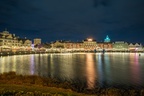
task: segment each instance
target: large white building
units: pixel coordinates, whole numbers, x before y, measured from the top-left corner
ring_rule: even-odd
[[[31,40],[27,39],[22,39],[17,36],[14,35],[16,34],[12,34],[10,33],[6,30],[2,32],[0,32],[0,52],[5,51],[30,51],[31,49],[31,44],[32,44]]]

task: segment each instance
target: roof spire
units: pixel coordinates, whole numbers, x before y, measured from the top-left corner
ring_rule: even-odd
[[[107,35],[105,39],[104,38],[104,42],[110,42],[110,39],[108,35]]]

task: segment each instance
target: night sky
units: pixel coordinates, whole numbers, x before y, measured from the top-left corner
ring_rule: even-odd
[[[26,37],[30,39],[37,38],[42,38],[43,43],[44,42],[48,42],[58,40],[65,40],[80,41],[88,37],[92,37],[98,41],[103,41],[103,40],[108,34],[112,41],[122,41],[143,43],[144,45],[144,0],[0,0],[0,31],[3,31],[6,27],[10,33],[14,33],[18,36],[22,37]]]

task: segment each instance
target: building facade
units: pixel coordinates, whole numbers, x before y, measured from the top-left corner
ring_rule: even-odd
[[[10,33],[6,30],[2,32],[0,32],[0,52],[7,51],[15,51],[13,52],[20,51],[30,51],[31,49],[31,44],[32,44],[31,40],[27,39],[22,39],[17,36],[14,35],[16,34],[12,34]]]
[[[41,39],[39,38],[35,38],[34,41],[34,45],[38,45],[41,44]]]
[[[128,50],[129,46],[128,43],[123,41],[118,41],[114,42],[112,46],[113,46],[113,51],[130,51]]]
[[[136,43],[135,44],[131,43],[130,43],[128,47],[129,51],[135,52],[134,51],[136,52],[137,51],[143,51],[143,49],[142,44]]]
[[[97,45],[98,46],[97,50],[100,51],[104,50],[107,51],[112,51],[113,47],[113,44],[110,42],[98,42]]]
[[[97,49],[97,44],[96,40],[90,39],[92,38],[88,38],[84,40],[83,41],[81,47],[85,49],[83,50],[90,51],[95,51],[93,50]]]

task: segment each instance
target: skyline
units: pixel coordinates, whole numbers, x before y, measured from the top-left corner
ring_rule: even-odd
[[[140,44],[144,45],[140,42],[134,42],[120,41],[111,41],[111,37],[110,39],[108,35],[106,35],[106,36],[102,41],[98,41],[94,38],[89,37],[91,38],[85,38],[81,40],[76,40],[78,41],[74,40],[76,41],[68,40],[63,40],[65,39],[51,41],[50,42],[40,42],[43,40],[41,39],[43,38],[35,38],[31,39],[23,36],[24,37],[20,37],[14,33],[10,33],[6,28],[4,31],[0,32],[1,34],[5,33],[3,34],[7,33],[10,34],[14,36],[20,40],[30,40],[30,43],[31,41],[33,45],[36,39],[37,39],[41,40],[40,41],[37,41],[42,43],[40,44],[42,44],[46,43],[44,44],[49,43],[53,43],[58,41],[59,42],[68,42],[66,41],[71,42],[77,42],[90,41],[94,41],[98,43],[107,43],[105,44],[109,43],[113,44],[114,43],[119,43],[117,42],[121,43],[119,42],[123,43],[132,44],[136,45],[134,44],[138,44],[142,45]]]
[[[5,1],[7,0],[1,0],[0,3],[0,31],[3,31],[6,27],[10,33],[13,33],[21,37],[26,37],[30,39],[37,38],[41,38],[43,43],[44,42],[48,42],[58,40],[70,40],[75,41],[79,40],[79,41],[89,37],[96,39],[96,41],[103,41],[107,34],[111,39],[113,41],[117,41],[136,42],[144,44],[143,35],[144,37],[144,10],[143,12],[144,6],[144,1],[142,0],[136,0],[138,1],[132,0],[107,0],[109,1],[101,0],[60,0],[62,1],[56,0],[51,1],[43,0],[39,1],[39,0],[32,1],[24,0],[23,1],[13,0]]]

